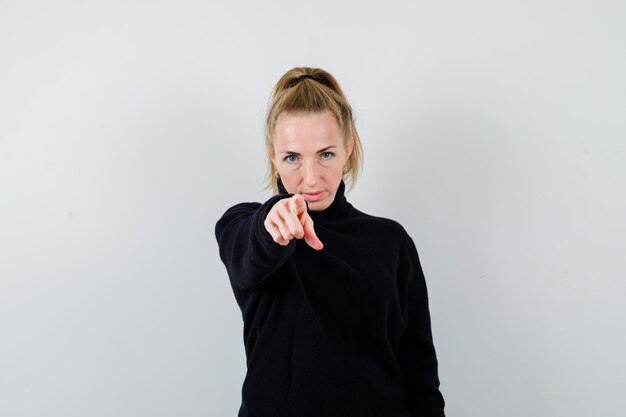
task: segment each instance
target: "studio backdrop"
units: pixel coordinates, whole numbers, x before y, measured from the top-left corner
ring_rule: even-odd
[[[214,224],[227,208],[242,201],[265,201],[270,195],[261,191],[264,172],[263,119],[272,86],[285,71],[296,66],[322,67],[337,77],[353,107],[365,154],[364,172],[346,199],[363,212],[400,221],[416,244],[428,286],[434,339],[447,415],[471,417],[587,416],[623,417],[626,409],[626,307],[623,300],[626,289],[626,81],[626,7],[622,1],[364,1],[270,2],[28,1],[0,1],[0,415],[8,417],[108,417],[235,416],[240,405],[245,366],[242,320],[214,236]]]

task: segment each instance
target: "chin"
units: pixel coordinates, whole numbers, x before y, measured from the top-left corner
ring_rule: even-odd
[[[318,201],[314,202],[310,202],[308,203],[309,211],[320,211],[325,209],[330,205],[329,203],[328,205],[326,201]]]

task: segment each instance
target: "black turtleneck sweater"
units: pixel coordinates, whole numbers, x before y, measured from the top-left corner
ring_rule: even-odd
[[[242,388],[242,402],[238,416],[247,417],[437,417],[444,416],[444,401],[439,389],[438,368],[432,337],[426,284],[414,242],[403,227],[396,221],[363,213],[352,206],[344,196],[345,184],[342,180],[331,205],[322,211],[309,211],[317,235],[324,245],[321,251],[313,249],[302,239],[293,239],[286,247],[275,243],[263,223],[274,203],[290,196],[279,179],[279,193],[263,203],[249,202],[234,205],[217,221],[215,230],[220,256],[225,265],[235,297],[243,316],[243,332],[247,362],[247,372]]]

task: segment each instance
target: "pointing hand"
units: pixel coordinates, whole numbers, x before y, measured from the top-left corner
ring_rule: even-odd
[[[300,194],[296,194],[291,197],[282,199],[276,202],[266,217],[264,224],[265,228],[270,234],[275,242],[283,246],[287,246],[293,238],[304,239],[308,245],[317,250],[322,250],[323,244],[316,235],[313,225],[313,221],[309,215],[304,197]]]

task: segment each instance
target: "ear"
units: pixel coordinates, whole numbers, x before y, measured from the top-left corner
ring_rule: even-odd
[[[275,158],[275,153],[273,145],[268,145],[270,146],[266,146],[266,151],[267,159],[268,159],[273,170],[276,170],[276,165],[274,160]]]
[[[354,145],[354,141],[352,137],[350,137],[347,142],[345,146],[346,154],[346,160],[351,156],[353,149]]]

